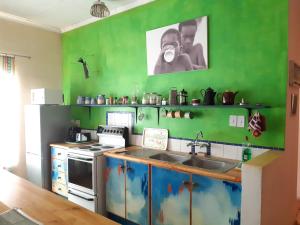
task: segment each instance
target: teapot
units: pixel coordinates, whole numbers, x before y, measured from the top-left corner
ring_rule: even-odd
[[[216,92],[211,88],[210,87],[205,90],[203,88],[200,92],[203,97],[203,104],[206,105],[214,105],[215,103],[214,99],[215,99]]]
[[[238,92],[235,92],[229,91],[228,90],[226,91],[222,94],[222,104],[225,105],[232,105],[234,104],[234,100],[237,93],[238,95]]]

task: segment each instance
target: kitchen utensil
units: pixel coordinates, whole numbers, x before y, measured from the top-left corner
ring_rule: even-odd
[[[76,133],[76,142],[87,142],[91,140],[91,134],[89,133]]]
[[[177,94],[178,96],[177,92],[177,88],[176,87],[172,87],[169,93],[169,104],[172,105],[177,105]]]
[[[222,104],[225,105],[232,105],[234,104],[234,100],[237,93],[238,95],[238,92],[235,92],[226,90],[222,95]]]
[[[74,126],[73,126],[69,128],[68,131],[68,136],[66,141],[71,142],[76,142],[76,134],[81,132],[81,128]]]
[[[200,105],[200,99],[192,99],[192,105],[195,106]]]
[[[161,110],[161,115],[160,113],[161,117],[167,117],[167,114],[168,112],[165,108]]]
[[[145,115],[142,110],[141,108],[139,111],[138,118],[138,120],[141,121],[144,119]]]
[[[215,99],[216,93],[213,89],[209,87],[209,89],[208,87],[205,91],[204,89],[200,90],[200,92],[203,97],[203,104],[206,105],[214,105],[215,103]]]
[[[178,94],[179,100],[179,104],[182,105],[186,105],[188,104],[187,100],[188,96],[187,90],[186,92],[183,88],[182,91],[181,90]]]

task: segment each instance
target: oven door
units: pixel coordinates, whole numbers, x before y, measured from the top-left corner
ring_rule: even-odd
[[[68,157],[68,188],[72,188],[92,195],[96,195],[96,189],[97,191],[96,182],[96,163],[93,156],[85,156],[77,154],[69,153],[67,159]]]

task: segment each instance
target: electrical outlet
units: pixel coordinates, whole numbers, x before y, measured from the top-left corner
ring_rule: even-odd
[[[242,128],[246,127],[245,126],[245,116],[237,116],[237,125],[235,126]]]
[[[230,115],[229,118],[229,126],[234,127],[238,126],[237,125],[237,116],[235,115]]]

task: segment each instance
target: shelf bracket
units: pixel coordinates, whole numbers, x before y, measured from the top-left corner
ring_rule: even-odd
[[[160,120],[160,108],[158,107],[156,107],[157,111],[157,122],[159,126]]]
[[[134,107],[135,109],[135,122],[137,125],[138,117],[138,107]]]

